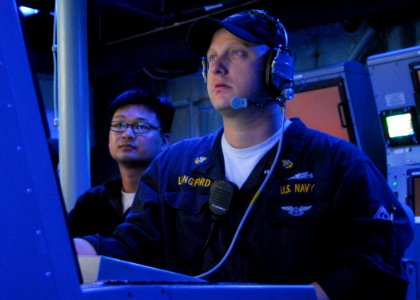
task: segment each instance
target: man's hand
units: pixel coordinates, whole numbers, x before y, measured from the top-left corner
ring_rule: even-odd
[[[74,238],[73,240],[77,254],[80,255],[97,255],[96,251],[92,245],[90,243],[83,239],[79,238]]]

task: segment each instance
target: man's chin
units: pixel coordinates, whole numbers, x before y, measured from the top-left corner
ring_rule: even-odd
[[[231,111],[232,109],[229,101],[225,101],[223,102],[221,101],[218,103],[213,104],[213,108],[220,113],[225,113],[223,112]]]
[[[150,165],[151,161],[152,160],[149,160],[141,159],[137,157],[138,158],[127,158],[120,160],[119,159],[119,164],[121,164],[128,168],[133,168],[146,167]]]

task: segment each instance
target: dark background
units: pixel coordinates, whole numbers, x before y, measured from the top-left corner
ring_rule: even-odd
[[[187,47],[185,40],[186,30],[193,20],[199,17],[210,14],[216,17],[223,17],[242,10],[252,8],[265,9],[272,15],[281,19],[289,32],[340,21],[348,31],[356,30],[361,21],[365,21],[376,30],[405,22],[417,18],[420,10],[419,0],[402,0],[396,1],[382,0],[322,1],[297,1],[261,0],[245,1],[231,0],[227,1],[187,0],[88,0],[88,19],[89,73],[92,81],[102,80],[106,78],[118,78],[131,71],[137,72],[150,71],[158,76],[162,74],[174,76],[195,71],[197,67],[197,58]],[[52,46],[54,0],[17,0],[19,4],[40,9],[41,13],[25,19],[29,38],[35,54],[36,67],[39,72],[52,73],[51,45]]]

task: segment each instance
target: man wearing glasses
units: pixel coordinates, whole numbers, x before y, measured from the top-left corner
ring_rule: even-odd
[[[73,209],[69,214],[70,228],[72,236],[80,236],[98,233],[105,236],[111,235],[115,227],[123,221],[133,201],[138,184],[140,178],[155,156],[169,145],[170,132],[174,114],[174,106],[164,98],[157,97],[139,89],[133,89],[124,92],[115,98],[109,106],[110,125],[109,136],[109,152],[118,165],[121,177],[110,180],[87,191],[79,197]]]

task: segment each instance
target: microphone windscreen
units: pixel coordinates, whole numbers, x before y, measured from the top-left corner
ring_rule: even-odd
[[[245,98],[239,97],[235,97],[231,99],[230,104],[231,108],[235,109],[236,110],[246,108],[248,107],[248,100]]]

